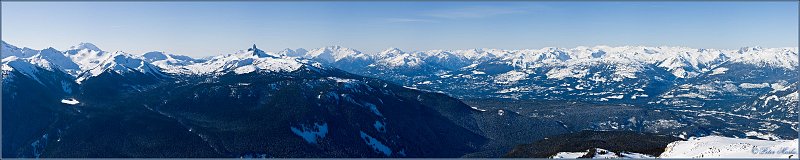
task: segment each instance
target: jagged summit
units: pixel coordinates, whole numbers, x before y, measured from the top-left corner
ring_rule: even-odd
[[[298,60],[294,57],[281,56],[277,55],[271,55],[274,53],[268,53],[260,49],[255,44],[246,50],[241,50],[235,53],[231,54],[216,56],[203,61],[195,60],[194,63],[179,65],[163,64],[159,62],[152,62],[164,69],[168,73],[198,75],[212,74],[217,75],[227,74],[232,72],[236,74],[244,74],[258,71],[277,72],[291,72],[296,70],[307,63]],[[175,59],[177,57],[173,55],[166,55]]]
[[[258,50],[257,46],[255,45],[257,44],[253,44],[251,48],[248,49],[248,51],[253,51]]]
[[[258,57],[275,57],[277,56],[271,55],[262,50],[258,48],[257,48],[256,44],[252,44],[254,45],[250,48],[248,48],[246,53],[250,55],[252,55]]]

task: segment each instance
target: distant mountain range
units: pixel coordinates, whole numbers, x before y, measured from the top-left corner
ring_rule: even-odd
[[[709,124],[709,118],[735,123],[721,127],[714,127],[705,132],[730,136],[743,136],[750,132],[786,138],[796,137],[798,94],[798,48],[774,48],[746,47],[736,50],[702,49],[679,47],[608,46],[511,50],[494,49],[438,50],[406,52],[393,48],[375,54],[363,53],[356,50],[335,46],[311,50],[304,54],[293,52],[295,56],[318,61],[352,73],[388,80],[412,88],[443,93],[461,99],[498,99],[554,101],[574,101],[604,104],[627,104],[668,111],[693,118],[678,119],[676,125],[700,126]],[[680,136],[689,136],[693,134],[682,131],[675,131],[669,134]],[[594,129],[620,129],[622,123]],[[518,113],[525,109],[516,109]]]

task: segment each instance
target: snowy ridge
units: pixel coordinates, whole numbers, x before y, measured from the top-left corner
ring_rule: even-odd
[[[638,66],[649,65],[655,65],[668,71],[672,72],[674,76],[681,78],[691,78],[706,72],[723,63],[729,61],[752,64],[761,64],[766,63],[771,66],[781,67],[792,70],[797,66],[797,50],[787,49],[755,50],[742,55],[736,50],[695,49],[684,47],[657,47],[627,46],[619,47],[597,46],[595,47],[580,47],[569,49],[548,48],[537,50],[524,50],[510,51],[512,56],[501,57],[501,58],[512,63],[515,67],[524,68],[537,68],[547,66],[565,66],[607,64],[628,66],[630,72],[638,72],[642,68]],[[776,55],[766,58],[761,55]],[[796,58],[788,58],[792,56]]]
[[[625,152],[616,153],[614,152],[599,148],[588,149],[586,152],[560,152],[554,155],[549,158],[556,159],[575,159],[583,157],[595,159],[655,159],[655,157],[649,155],[637,153]]]
[[[210,74],[219,75],[232,71],[237,74],[241,74],[250,73],[256,71],[283,72],[291,72],[297,70],[306,63],[292,57],[280,57],[268,54],[265,52],[259,49],[254,46],[246,51],[242,50],[236,53],[214,57],[203,63],[197,63],[179,67],[176,69],[171,69],[165,70],[165,72],[179,74],[192,74],[199,75]]]
[[[294,71],[307,64],[311,67],[318,68],[322,65],[311,61],[286,56],[286,54],[298,54],[293,50],[288,50],[278,53],[271,53],[258,49],[255,45],[251,48],[231,54],[211,57],[206,59],[195,59],[187,56],[171,54],[157,51],[150,52],[139,55],[134,55],[119,51],[115,52],[107,52],[90,43],[82,43],[72,47],[68,50],[63,52],[50,48],[42,50],[36,50],[25,48],[21,49],[2,41],[3,57],[3,72],[19,70],[23,73],[34,73],[36,67],[52,71],[57,69],[75,77],[78,83],[106,72],[111,72],[122,74],[133,72],[158,76],[164,76],[163,73],[184,74],[224,74],[228,72],[239,74],[249,73],[254,71],[287,72]],[[326,50],[315,50],[319,53],[331,54],[349,50],[355,53],[360,53],[354,50],[340,47],[333,47]],[[297,49],[301,53],[306,53],[304,49]],[[24,63],[32,65],[24,65],[19,63]]]
[[[162,66],[183,65],[187,65],[199,62],[202,62],[202,60],[195,59],[187,56],[179,55],[169,54],[159,51],[151,51],[153,52],[149,52],[142,54],[142,57],[147,61],[157,66]]]
[[[798,140],[781,140],[773,141],[765,140],[743,139],[714,136],[692,138],[686,141],[679,141],[670,143],[660,157],[663,158],[798,158]]]
[[[2,58],[5,58],[10,56],[21,57],[29,57],[21,55],[23,50],[15,46],[8,44],[4,41],[0,41],[0,52],[2,52]]]
[[[204,62],[206,60],[201,60],[192,58],[187,56],[179,55],[169,54],[159,51],[154,51],[141,54],[144,60],[160,68],[164,71],[179,71],[184,69],[180,67]]]
[[[57,70],[75,76],[81,72],[78,65],[67,58],[63,53],[52,48],[48,48],[43,50],[35,50],[26,48],[22,49],[3,43],[4,58],[2,60],[3,70],[7,72],[16,69],[22,73],[35,79],[32,73],[34,73],[37,67],[50,71],[55,71]],[[9,51],[10,55],[5,55],[5,51]],[[21,64],[26,63],[28,64]]]
[[[511,50],[493,49],[437,50],[405,52],[397,48],[390,48],[377,53],[365,54],[355,50],[338,46],[333,46],[313,50],[302,56],[295,56],[331,63],[346,60],[370,60],[371,66],[386,67],[415,67],[421,65],[434,65],[443,66],[449,69],[457,69],[488,62],[498,62],[505,63],[518,69],[530,69],[546,67],[558,67],[562,70],[567,69],[572,71],[557,71],[565,73],[559,74],[553,73],[557,78],[572,77],[577,76],[563,76],[567,72],[582,73],[576,66],[585,66],[580,68],[586,68],[586,66],[611,65],[621,68],[616,74],[621,78],[634,78],[630,76],[643,70],[643,66],[652,65],[666,70],[679,78],[692,78],[705,73],[710,73],[718,66],[726,62],[749,64],[765,67],[775,67],[793,70],[798,66],[798,48],[773,48],[765,49],[758,47],[748,47],[737,50],[699,49],[684,47],[665,47],[625,46],[615,47],[605,46],[566,48],[552,48]],[[283,52],[286,56],[299,55],[289,50]],[[724,70],[716,70],[717,74]]]
[[[359,51],[352,49],[339,46],[330,46],[316,49],[309,51],[301,57],[306,58],[313,59],[324,62],[331,63],[339,61],[343,59],[363,59],[367,57],[367,56]],[[295,55],[299,55],[301,53],[290,53],[296,51],[290,51],[292,50],[286,51],[285,49],[287,56]],[[299,49],[298,48],[299,52],[303,52],[304,50]]]
[[[72,46],[68,49],[71,50],[88,50],[99,51],[103,51],[95,45],[91,43],[90,43],[83,42],[75,46]]]
[[[42,50],[37,54],[29,58],[32,61],[40,61],[33,64],[39,64],[50,63],[54,68],[45,67],[49,70],[58,69],[67,73],[71,75],[75,75],[79,74],[81,70],[77,64],[70,60],[61,52],[53,48],[49,48]],[[42,66],[44,65],[39,65]]]
[[[533,74],[532,69],[544,68],[548,79],[581,78],[588,78],[589,68],[610,66],[614,69],[609,80],[614,81],[636,78],[637,74],[643,72],[647,66],[654,66],[668,71],[678,78],[691,78],[704,74],[723,74],[728,68],[716,68],[725,63],[739,63],[765,67],[781,68],[794,71],[798,65],[798,48],[772,48],[748,47],[736,50],[698,49],[684,47],[604,46],[567,48],[552,48],[511,50],[493,49],[437,50],[405,52],[397,48],[390,48],[377,53],[363,53],[354,49],[337,46],[319,48],[308,51],[304,49],[285,49],[276,53],[264,52],[254,46],[246,51],[202,59],[196,59],[186,56],[168,54],[161,52],[149,52],[139,56],[128,55],[118,58],[119,52],[107,52],[90,43],[82,43],[72,47],[63,53],[51,48],[39,51],[26,48],[21,49],[3,42],[2,46],[3,56],[20,58],[43,68],[50,69],[56,68],[76,77],[82,74],[91,76],[103,72],[97,68],[112,68],[116,71],[134,70],[144,72],[159,70],[166,73],[181,74],[220,74],[230,71],[240,74],[261,70],[273,72],[291,72],[310,62],[302,59],[308,59],[328,63],[347,61],[341,64],[351,68],[369,68],[374,67],[394,69],[405,69],[425,66],[448,70],[473,69],[480,64],[505,64],[518,70],[514,74],[508,73],[500,83],[509,83],[525,76],[517,73]],[[349,63],[357,60],[369,64]],[[486,74],[481,69],[472,73]],[[604,77],[591,77],[605,82]],[[111,58],[114,64],[107,64]],[[150,68],[151,64],[157,68]]]
[[[75,63],[78,64],[81,70],[86,71],[96,67],[105,60],[109,59],[113,54],[101,50],[92,44],[88,43],[82,43],[76,46],[70,47],[70,50],[65,51],[66,55]]]
[[[9,44],[4,41],[0,41],[0,48],[1,46],[0,52],[2,56],[2,58],[13,56],[20,58],[27,58],[32,56],[39,52],[40,51],[28,48],[19,48],[15,46]]]
[[[7,73],[15,70],[39,82],[40,83],[42,83],[36,75],[39,71],[40,66],[34,65],[34,63],[30,62],[25,59],[20,59],[16,57],[12,56],[11,57],[7,57],[3,59],[2,60],[2,64],[3,78],[5,82],[8,77],[9,79],[11,75]]]
[[[739,53],[736,58],[731,61],[735,62],[758,65],[763,66],[776,66],[791,69],[795,69],[798,65],[798,48],[770,48],[766,49],[759,47],[752,47],[750,48],[743,48],[734,53]]]
[[[302,48],[299,48],[294,50],[287,48],[283,50],[278,52],[277,54],[281,56],[298,57],[302,57],[308,53],[308,51]]]
[[[145,61],[142,57],[121,52],[115,52],[111,54],[109,58],[102,61],[99,65],[94,67],[80,75],[76,81],[79,83],[86,79],[100,75],[106,72],[113,72],[119,74],[124,74],[133,72],[138,73],[149,74],[163,76],[162,72],[158,68],[151,64]]]
[[[512,50],[493,49],[437,50],[406,52],[396,48],[391,48],[375,53],[363,53],[354,49],[338,46],[328,46],[307,51],[303,49],[285,49],[274,54],[264,53],[260,56],[268,55],[274,58],[281,57],[289,57],[309,59],[327,63],[334,63],[342,61],[365,61],[370,64],[366,66],[348,66],[352,68],[364,68],[375,67],[401,69],[417,67],[422,65],[441,66],[451,70],[455,70],[490,62],[504,63],[517,69],[553,68],[548,72],[548,78],[555,79],[561,79],[570,77],[577,78],[584,76],[588,68],[595,66],[614,66],[613,80],[618,81],[624,79],[636,78],[636,74],[642,72],[646,66],[653,66],[667,70],[679,78],[692,78],[702,74],[709,73],[722,74],[726,69],[716,68],[721,64],[730,62],[756,65],[762,67],[774,67],[794,70],[798,64],[797,57],[797,48],[777,48],[763,49],[759,47],[745,48],[738,50],[700,49],[684,47],[661,47],[627,46],[616,47],[604,46],[567,48],[552,48]],[[208,68],[218,69],[224,65],[217,63],[204,64],[208,67],[184,67],[180,69],[185,71],[167,71],[173,73],[183,72],[206,73],[211,72]],[[163,64],[153,63],[162,68],[169,68],[183,64]],[[232,60],[232,56],[218,56],[208,59],[225,59]]]
[[[380,60],[375,63],[382,66],[391,67],[416,67],[424,63],[422,59],[418,54],[414,54],[403,52],[402,50],[395,48],[391,48],[379,53],[374,56]]]

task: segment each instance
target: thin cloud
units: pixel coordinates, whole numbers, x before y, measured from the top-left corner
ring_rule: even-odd
[[[429,19],[409,18],[387,18],[383,20],[385,21],[383,22],[392,23],[432,23],[437,22],[437,21]]]
[[[450,19],[463,19],[480,18],[484,18],[504,15],[517,14],[528,13],[528,10],[518,9],[520,8],[495,7],[491,7],[482,6],[478,7],[471,7],[459,8],[447,9],[432,11],[425,13],[424,15],[437,18]]]
[[[436,23],[442,20],[451,19],[467,19],[484,18],[507,15],[530,13],[528,12],[534,8],[523,8],[503,7],[481,6],[472,6],[474,7],[451,8],[436,10],[427,11],[418,13],[416,17],[428,17],[426,18],[389,18],[383,19],[384,22],[389,23]]]

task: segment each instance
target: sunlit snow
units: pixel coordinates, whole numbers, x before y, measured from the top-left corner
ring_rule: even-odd
[[[371,147],[377,152],[383,153],[383,154],[387,156],[391,156],[392,152],[392,150],[387,146],[382,143],[378,140],[369,135],[362,131],[360,133],[361,138],[363,139],[365,143]]]
[[[316,123],[315,123],[311,126],[307,127],[306,125],[302,125],[298,128],[294,127],[290,127],[291,131],[302,138],[309,143],[314,144],[315,144],[320,140],[324,138],[328,132],[328,127],[327,123],[322,123],[321,125]]]
[[[71,105],[75,105],[79,103],[80,102],[74,99],[70,98],[71,99],[62,99],[61,102],[62,103]]]
[[[764,140],[746,139],[712,136],[706,137],[698,137],[692,138],[686,141],[679,141],[670,143],[660,157],[663,158],[785,158],[798,158],[798,140],[780,140],[774,141]]]

